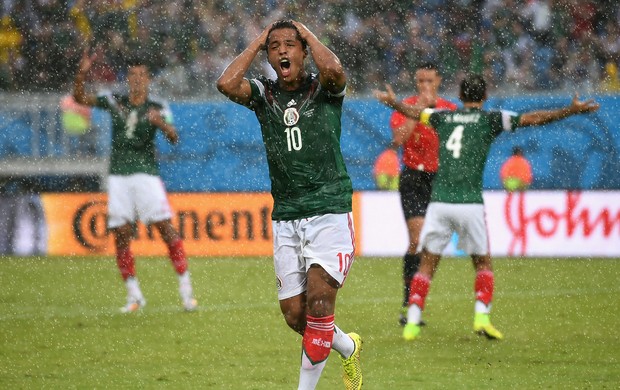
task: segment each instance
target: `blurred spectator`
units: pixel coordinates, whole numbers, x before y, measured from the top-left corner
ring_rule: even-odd
[[[600,90],[607,93],[616,93],[620,92],[620,79],[618,73],[618,67],[614,61],[610,61],[606,64],[603,79],[600,86]]]
[[[241,0],[235,2],[187,0],[40,0],[15,1],[4,0],[2,4],[2,24],[0,28],[0,89],[17,91],[60,90],[66,88],[84,43],[101,49],[105,55],[106,73],[98,77],[103,83],[124,79],[126,54],[133,52],[149,55],[151,68],[159,75],[161,88],[173,88],[170,94],[218,96],[213,84],[232,54],[239,52],[270,22],[278,18],[294,17],[315,29],[328,46],[339,52],[349,78],[349,92],[355,94],[367,94],[373,88],[386,82],[392,83],[397,91],[411,90],[413,81],[403,69],[413,69],[418,62],[433,61],[441,64],[446,85],[452,85],[466,70],[484,73],[493,86],[509,92],[517,92],[571,88],[587,89],[600,82],[609,61],[620,64],[620,2],[608,0],[470,0],[394,1],[389,6],[376,0],[359,0],[354,8],[345,0],[327,0],[322,2],[279,0],[260,2]]]
[[[550,76],[552,85],[556,88],[562,87],[566,80],[566,76],[564,71],[569,60],[570,52],[568,37],[558,37],[558,38],[555,44],[550,66]]]
[[[0,89],[12,89],[16,86],[14,76],[17,60],[21,57],[21,47],[23,40],[22,34],[17,29],[8,15],[3,15],[0,20]]]
[[[126,72],[126,60],[129,56],[129,49],[121,33],[113,30],[108,32],[106,41],[107,41],[106,49],[105,49],[108,62],[114,72],[117,80],[121,80],[125,78]]]
[[[553,17],[550,0],[530,0],[523,9],[522,15],[524,18],[524,23],[529,34],[538,42],[542,44],[548,43],[551,36],[552,24]]]
[[[571,0],[570,6],[572,11],[572,18],[573,22],[571,32],[573,40],[581,38],[584,34],[593,33],[596,21],[595,18],[597,14],[597,7],[594,1],[588,0]]]
[[[108,58],[106,51],[106,47],[103,42],[99,42],[92,50],[95,55],[93,64],[88,75],[88,80],[96,84],[102,84],[116,82],[117,80],[116,73]]]

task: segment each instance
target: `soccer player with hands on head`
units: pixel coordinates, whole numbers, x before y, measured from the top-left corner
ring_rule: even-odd
[[[342,361],[344,382],[347,389],[360,389],[362,384],[360,360],[361,338],[355,333],[345,334],[334,322],[336,296],[347,277],[354,259],[355,243],[352,215],[352,184],[346,169],[340,146],[342,106],[346,90],[346,77],[338,57],[305,26],[297,21],[284,20],[268,25],[255,40],[229,64],[217,81],[218,90],[233,101],[254,111],[259,121],[266,151],[274,203],[272,215],[274,262],[281,311],[289,327],[303,336],[298,389],[315,389],[332,348],[339,353]],[[278,77],[275,81],[261,77],[252,79],[244,78],[252,63],[262,51],[266,51],[268,61]],[[310,54],[319,72],[315,75],[306,71],[305,61]]]
[[[108,219],[107,226],[114,236],[117,265],[127,288],[127,303],[121,310],[126,313],[139,311],[146,303],[136,276],[135,261],[130,246],[134,233],[134,224],[139,218],[143,223],[156,227],[167,247],[172,264],[178,275],[179,292],[184,309],[190,311],[196,309],[197,304],[194,298],[187,261],[181,237],[171,223],[172,213],[164,186],[159,174],[159,169],[155,154],[155,136],[160,129],[170,143],[178,143],[178,135],[175,127],[172,123],[172,115],[167,104],[149,96],[150,72],[147,64],[143,59],[133,58],[129,59],[127,72],[128,94],[106,94],[99,96],[87,94],[85,90],[85,79],[92,65],[95,55],[89,55],[87,48],[83,54],[75,80],[73,94],[77,103],[99,108],[109,112],[112,119],[112,137],[108,183]]]
[[[406,323],[406,314],[408,303],[410,282],[420,265],[420,255],[417,251],[420,232],[422,228],[427,207],[430,200],[432,182],[438,167],[438,138],[436,133],[432,128],[410,118],[398,111],[393,111],[390,120],[390,126],[392,130],[392,141],[382,155],[389,154],[396,155],[399,148],[403,148],[403,165],[399,181],[399,191],[401,204],[408,232],[409,244],[403,259],[403,299],[399,322],[403,327]],[[402,104],[417,106],[419,109],[430,108],[453,110],[457,108],[456,104],[440,97],[438,93],[442,78],[436,65],[432,63],[422,63],[416,67],[415,76],[415,83],[418,95],[410,96],[402,100]],[[379,99],[385,94],[396,100],[394,92],[390,86],[386,84],[386,92],[380,91],[373,91]]]
[[[592,100],[580,101],[576,94],[570,105],[559,109],[534,111],[521,114],[503,110],[485,111],[482,106],[487,98],[486,84],[482,76],[470,74],[461,81],[459,97],[463,104],[463,108],[453,111],[436,110],[406,105],[398,101],[390,90],[375,94],[380,101],[409,117],[435,128],[439,137],[439,167],[433,183],[431,199],[421,233],[419,247],[422,254],[421,265],[411,282],[407,323],[403,331],[403,338],[408,341],[417,339],[421,333],[420,322],[431,281],[440,261],[442,252],[450,241],[454,230],[459,236],[459,247],[471,256],[476,273],[474,285],[475,297],[473,330],[477,333],[491,339],[502,339],[503,335],[490,323],[490,313],[494,290],[494,276],[489,248],[482,193],[482,176],[490,147],[495,138],[504,131],[513,131],[519,127],[543,125],[574,115],[595,112],[600,106]]]

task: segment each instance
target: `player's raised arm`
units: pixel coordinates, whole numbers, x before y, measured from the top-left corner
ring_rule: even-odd
[[[434,104],[434,100],[427,94],[420,93],[418,101],[415,105],[408,105],[397,99],[393,90],[389,84],[386,84],[386,91],[377,90],[373,90],[373,95],[382,103],[391,108],[416,121],[419,120],[420,115],[424,109],[430,107]]]
[[[346,84],[346,76],[342,65],[338,57],[327,47],[303,24],[293,20],[293,24],[297,29],[301,38],[306,42],[311,51],[312,57],[319,71],[319,78],[322,86],[332,93],[338,93],[342,92]]]
[[[93,62],[96,57],[96,54],[89,55],[88,48],[85,48],[81,59],[79,64],[78,71],[75,77],[74,82],[74,86],[73,95],[74,99],[77,103],[90,106],[94,106],[96,103],[96,96],[91,94],[86,94],[84,86],[85,82],[85,78],[92,65]]]
[[[269,24],[255,40],[250,43],[248,47],[229,64],[217,80],[217,89],[223,94],[233,101],[245,105],[249,103],[251,96],[251,87],[249,82],[245,76],[253,61],[261,50],[264,50],[267,38],[271,26]]]
[[[520,126],[527,126],[542,125],[569,117],[570,116],[585,113],[596,112],[599,108],[601,106],[592,99],[585,101],[579,101],[579,94],[575,94],[570,105],[556,110],[546,110],[534,111],[522,114],[519,123]]]

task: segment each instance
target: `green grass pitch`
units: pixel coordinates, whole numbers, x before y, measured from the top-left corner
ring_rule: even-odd
[[[112,257],[63,258],[59,257],[26,258],[0,257],[0,389],[71,388],[289,389],[297,387],[301,338],[287,328],[279,312],[271,258],[192,258],[190,264],[199,310],[193,313],[183,313],[178,299],[176,275],[166,258],[139,258],[137,272],[148,304],[140,314],[122,315],[118,310],[126,295]],[[405,344],[396,320],[401,299],[401,259],[358,258],[337,302],[336,323],[345,331],[357,331],[364,339],[362,358],[365,389],[613,389],[620,385],[620,259],[495,259],[496,289],[492,319],[495,326],[503,332],[506,339],[497,343],[472,334],[474,274],[469,260],[444,258],[433,283],[424,317],[428,324],[419,340]],[[331,354],[318,389],[342,389],[339,359]]]

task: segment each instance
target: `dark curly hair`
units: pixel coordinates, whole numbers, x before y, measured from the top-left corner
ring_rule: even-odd
[[[440,71],[437,65],[433,62],[422,62],[424,63],[420,63],[414,68],[417,70],[428,70],[435,71],[439,76],[440,72]]]
[[[268,33],[267,39],[265,43],[265,50],[269,44],[269,39],[271,32],[275,30],[288,28],[296,30],[296,38],[301,42],[303,50],[306,50],[307,46],[307,42],[303,39],[302,39],[300,34],[298,30],[294,24],[292,20],[280,20],[273,23]]]
[[[469,74],[461,81],[460,88],[460,99],[465,103],[475,103],[482,102],[486,97],[486,83],[484,79],[481,75],[477,74]]]

